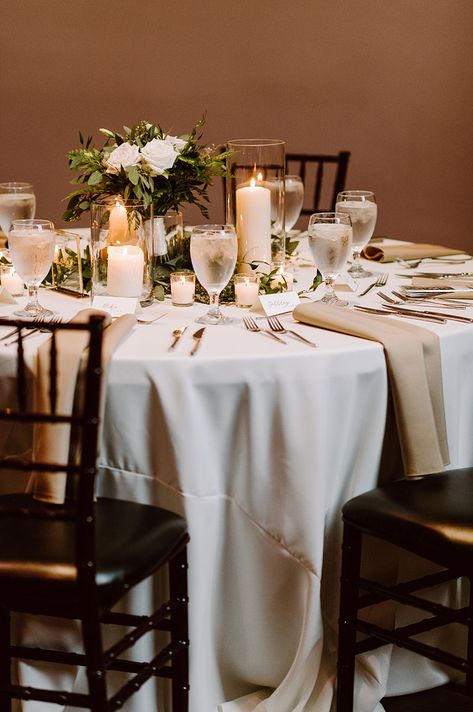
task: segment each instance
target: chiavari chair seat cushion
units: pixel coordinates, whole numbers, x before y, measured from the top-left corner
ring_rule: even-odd
[[[473,562],[473,468],[464,468],[447,472],[430,475],[421,479],[406,479],[391,483],[354,498],[344,506],[343,514],[345,522],[351,523],[390,542],[445,566],[471,566]]]
[[[186,539],[186,521],[174,513],[157,507],[109,498],[99,498],[95,504],[96,534],[96,589],[99,606],[109,607],[123,595],[124,590],[149,576],[168,560],[177,546]],[[0,517],[0,602],[16,603],[23,598],[34,599],[37,612],[44,608],[45,612],[53,610],[59,599],[62,613],[69,607],[72,612],[79,609],[80,601],[73,543],[73,522],[67,521],[12,517]],[[26,493],[0,496],[0,503],[41,509],[41,505]]]

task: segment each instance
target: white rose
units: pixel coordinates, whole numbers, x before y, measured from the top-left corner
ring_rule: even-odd
[[[106,161],[107,168],[107,172],[112,173],[118,173],[121,167],[125,168],[139,163],[141,159],[139,148],[137,145],[127,143],[123,143],[112,151],[109,155]]]
[[[154,138],[141,149],[141,154],[145,161],[151,169],[154,175],[162,175],[164,172],[172,167],[178,155],[172,143],[162,139]]]
[[[186,145],[187,145],[187,141],[186,141],[175,136],[171,136],[170,135],[166,136],[165,140],[173,145],[177,151],[181,152]]]

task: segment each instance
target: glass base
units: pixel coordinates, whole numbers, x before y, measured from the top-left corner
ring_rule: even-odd
[[[30,307],[27,305],[24,309],[15,311],[14,316],[27,319],[36,319],[40,320],[48,318],[53,316],[54,312],[39,305],[35,306],[33,305]]]
[[[362,266],[354,262],[350,268],[346,271],[354,278],[358,278],[371,277],[374,273],[364,269]]]
[[[207,325],[227,325],[239,323],[241,319],[224,316],[221,312],[218,316],[208,313],[200,317],[195,320],[196,323]]]
[[[341,307],[348,306],[348,301],[339,299],[336,295],[325,295],[320,301],[320,302],[331,305],[332,306],[339,306]]]

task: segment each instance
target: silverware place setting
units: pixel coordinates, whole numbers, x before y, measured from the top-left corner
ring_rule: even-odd
[[[194,356],[197,352],[200,347],[202,339],[203,336],[206,329],[206,327],[202,327],[192,334],[192,338],[194,339],[194,344],[192,349],[190,353],[190,356]]]
[[[353,309],[367,313],[384,316],[388,316],[390,315],[410,319],[423,320],[435,323],[440,323],[445,324],[447,320],[443,317],[429,315],[411,310],[406,313],[406,311],[401,312],[393,307],[385,307],[379,308],[371,307],[367,307],[363,305],[353,304]]]
[[[252,317],[248,316],[243,316],[243,322],[247,330],[252,332],[259,333],[279,342],[283,344],[287,344],[287,342],[275,333],[273,331],[260,327]]]
[[[357,296],[361,297],[364,296],[370,292],[370,291],[376,287],[381,287],[386,285],[388,278],[388,273],[381,273],[378,278],[374,281],[363,291]]]
[[[168,349],[168,351],[172,351],[175,348],[186,331],[188,327],[189,326],[183,326],[175,329],[172,331],[173,340],[171,344]]]
[[[271,330],[276,333],[288,335],[313,348],[317,348],[317,344],[311,341],[292,329],[286,329],[279,320],[276,316],[268,316],[267,320]]]

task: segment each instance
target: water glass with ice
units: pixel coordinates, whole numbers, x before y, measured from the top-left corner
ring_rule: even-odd
[[[234,226],[228,225],[200,225],[192,229],[190,245],[190,252],[192,264],[198,280],[209,295],[209,310],[205,315],[197,319],[199,323],[216,325],[233,323],[237,320],[223,315],[219,308],[219,295],[230,280],[235,268],[237,256],[237,238]]]
[[[322,274],[326,285],[326,292],[321,302],[338,306],[346,306],[348,302],[340,299],[336,296],[333,285],[337,277],[344,267],[350,254],[352,239],[352,229],[349,215],[342,213],[327,212],[311,214],[308,229],[308,242],[316,266]]]

